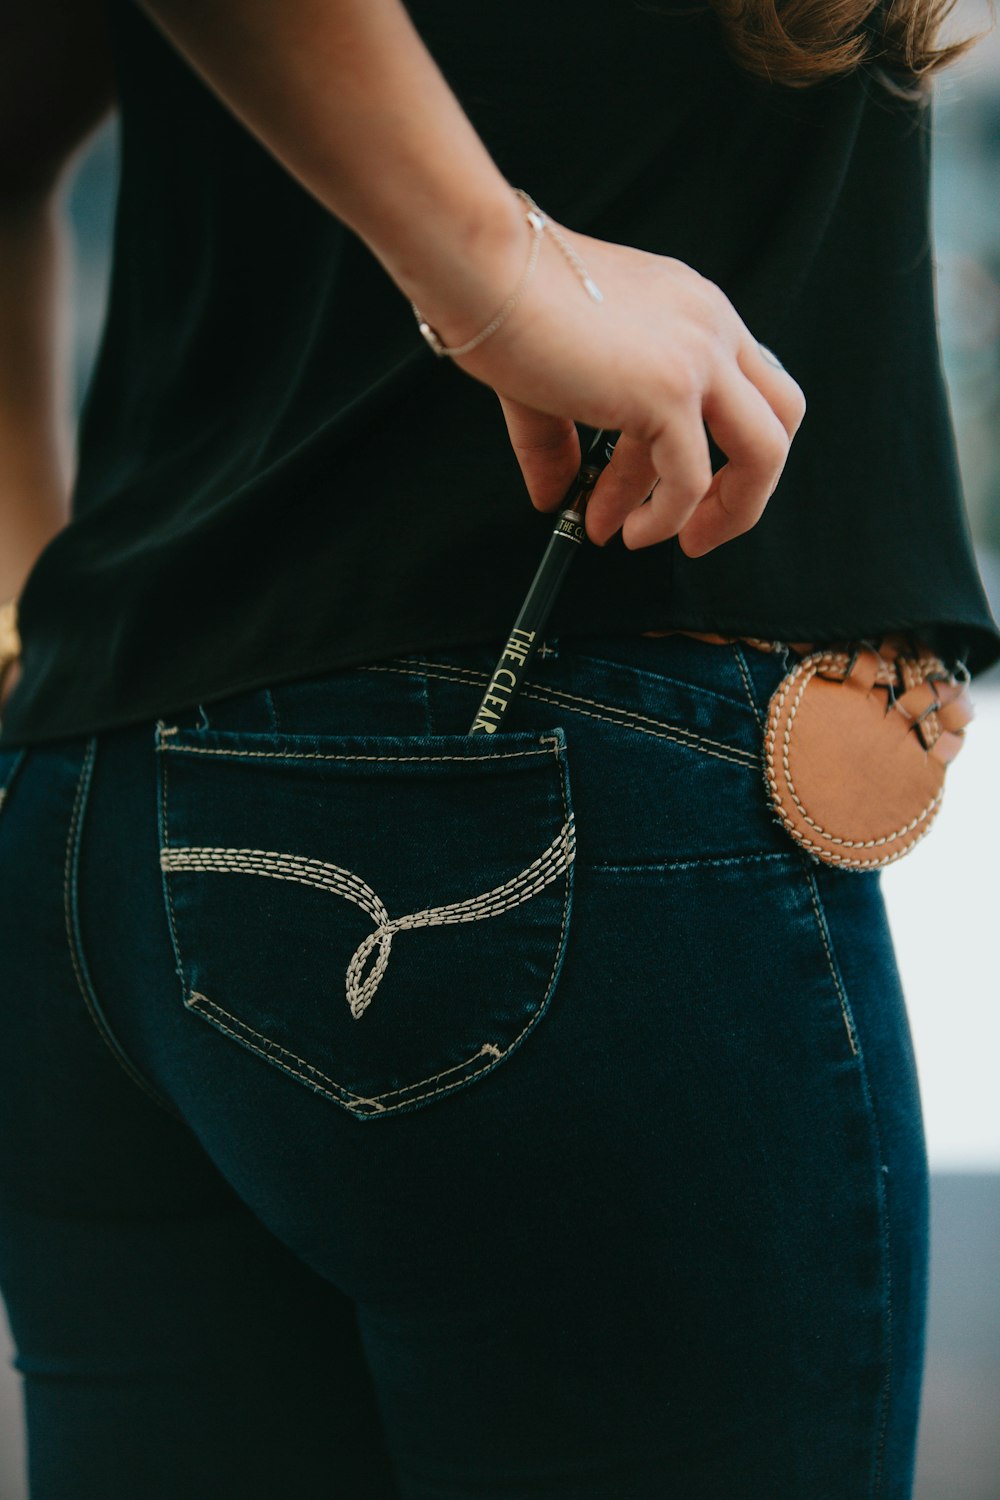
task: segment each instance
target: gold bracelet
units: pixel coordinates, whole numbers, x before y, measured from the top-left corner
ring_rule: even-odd
[[[482,343],[504,323],[520,300],[537,263],[544,231],[547,227],[560,249],[580,279],[589,296],[596,302],[603,302],[603,295],[591,277],[585,264],[559,228],[538,206],[525,190],[515,187],[514,192],[527,206],[525,217],[534,234],[527,264],[515,288],[485,328],[473,338],[458,346],[447,347],[436,332],[423,317],[415,303],[411,304],[420,332],[436,355],[454,357],[468,353]]]
[[[17,599],[11,599],[0,604],[0,689],[9,669],[21,656],[21,642],[17,625]]]

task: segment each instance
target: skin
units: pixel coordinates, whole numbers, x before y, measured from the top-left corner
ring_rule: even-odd
[[[623,433],[587,507],[586,526],[591,540],[602,545],[620,528],[626,548],[652,545],[675,535],[688,556],[699,556],[756,525],[778,481],[806,405],[795,379],[769,360],[720,288],[681,261],[590,237],[561,226],[604,296],[594,303],[547,234],[525,295],[501,328],[456,364],[497,393],[532,504],[544,512],[557,508],[580,462],[576,422]],[[523,211],[397,0],[143,0],[145,12],[241,121],[309,192],[357,233],[448,346],[465,342],[489,322],[521,275],[532,240]],[[13,0],[15,17],[0,57],[0,159],[18,161],[18,178],[0,186],[0,556],[0,599],[16,593],[40,549],[66,519],[70,477],[57,305],[60,255],[58,201],[66,165],[111,102],[112,84],[99,0]],[[713,476],[705,427],[729,459]]]
[[[67,521],[72,480],[73,435],[69,394],[70,345],[66,285],[70,257],[63,201],[65,183],[76,154],[113,103],[112,75],[101,0],[5,0],[0,58],[0,601],[17,596],[38,554]],[[0,704],[10,695],[19,673],[16,663],[5,676]]]

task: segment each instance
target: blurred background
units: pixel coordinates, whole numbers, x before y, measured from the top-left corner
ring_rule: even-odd
[[[1000,965],[993,922],[999,919],[997,865],[989,840],[1000,832],[1000,663],[972,685],[976,717],[949,778],[943,806],[931,836],[881,876],[914,1032],[932,1169],[932,1259],[930,1325],[916,1500],[1000,1500],[1000,1088]],[[995,616],[1000,617],[1000,31],[998,27],[969,57],[940,75],[936,85],[933,200],[940,328],[971,529]],[[79,162],[67,197],[75,235],[74,338],[77,404],[85,388],[103,322],[116,177],[117,136],[112,122],[96,136]],[[25,1500],[20,1398],[0,1309],[0,1500]],[[949,37],[987,28],[992,18],[983,0],[962,0],[944,31]]]
[[[1000,831],[1000,663],[972,684],[976,715],[947,784],[943,806],[930,836],[882,877],[916,1047],[932,1172],[932,1236],[929,1344],[918,1465],[917,1500],[1000,1500],[1000,1090],[996,1079],[1000,1049],[1000,973],[995,932],[1000,888],[989,843]],[[996,30],[963,61],[939,75],[935,102],[933,206],[940,330],[971,530],[995,618],[1000,618],[1000,35]],[[991,21],[985,5],[970,0],[956,10],[956,33],[984,29]]]

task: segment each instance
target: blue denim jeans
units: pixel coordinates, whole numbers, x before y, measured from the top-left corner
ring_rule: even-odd
[[[24,1378],[33,1500],[870,1500],[909,1497],[922,1359],[926,1256],[926,1166],[912,1049],[878,874],[833,869],[802,853],[770,813],[762,767],[762,715],[787,661],[739,644],[602,635],[548,640],[500,733],[466,734],[502,643],[425,651],[234,696],[148,724],[0,755],[0,1277]]]

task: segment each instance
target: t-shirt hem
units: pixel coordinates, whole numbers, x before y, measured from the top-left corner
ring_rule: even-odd
[[[416,653],[495,645],[498,656],[507,635],[485,625],[482,629],[447,632],[414,629],[373,644],[369,649],[325,650],[295,660],[273,661],[248,674],[194,684],[164,698],[131,706],[110,707],[91,715],[52,716],[27,708],[23,715],[17,712],[17,691],[0,723],[0,749],[12,749],[79,739],[102,733],[129,729],[234,696],[280,684]],[[969,647],[966,658],[944,659],[949,670],[965,668],[973,678],[1000,660],[1000,629],[961,620],[921,620],[901,616],[876,625],[774,621],[694,611],[668,618],[656,613],[627,624],[597,621],[580,630],[572,621],[556,625],[545,632],[548,639],[583,639],[597,635],[640,635],[645,631],[681,629],[743,635],[784,642],[807,641],[825,644],[847,640],[877,639],[890,632],[910,633],[918,639],[940,637],[942,633],[965,636]],[[51,700],[56,691],[51,683],[41,696]]]

